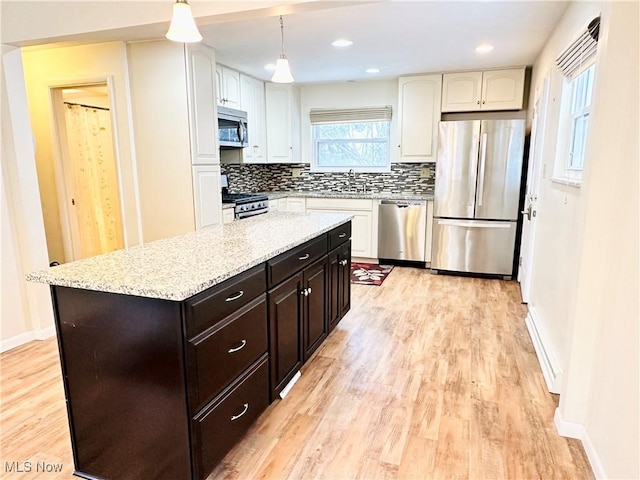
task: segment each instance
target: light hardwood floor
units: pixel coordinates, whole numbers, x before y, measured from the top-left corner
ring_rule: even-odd
[[[515,282],[432,275],[422,269],[396,268],[381,287],[353,285],[352,309],[303,369],[301,378],[285,399],[272,404],[237,446],[226,457],[208,479],[313,479],[412,479],[589,479],[593,477],[580,442],[557,436],[552,419],[558,398],[547,392],[524,322],[526,308],[520,303],[519,288]],[[0,478],[69,479],[73,469],[56,340],[28,344],[2,355],[2,444]],[[62,473],[6,474],[4,461],[25,461],[42,462],[64,464]]]

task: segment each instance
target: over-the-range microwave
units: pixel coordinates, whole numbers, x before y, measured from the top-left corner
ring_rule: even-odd
[[[225,107],[218,107],[218,119],[219,145],[221,149],[243,148],[248,146],[248,130],[247,113],[243,111]]]

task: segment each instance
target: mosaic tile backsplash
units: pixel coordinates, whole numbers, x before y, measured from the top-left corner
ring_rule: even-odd
[[[230,192],[304,191],[322,191],[339,192],[347,190],[349,185],[347,173],[310,172],[310,164],[223,164],[221,169],[228,174]],[[352,189],[362,192],[366,185],[366,192],[400,194],[427,194],[432,193],[435,185],[435,163],[423,164],[392,164],[390,173],[358,173],[352,183]],[[293,177],[292,173],[296,169],[300,170],[300,176]],[[421,176],[424,167],[429,170],[428,176]]]

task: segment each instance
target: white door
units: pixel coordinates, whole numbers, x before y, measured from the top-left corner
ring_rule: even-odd
[[[518,273],[518,279],[520,283],[523,302],[528,303],[529,299],[532,266],[534,259],[534,240],[537,215],[537,204],[540,182],[547,111],[549,76],[543,82],[542,93],[538,89],[535,95],[528,169],[526,194],[523,221],[520,256],[520,267]]]
[[[108,91],[106,84],[56,89],[52,91],[55,105],[64,184],[60,186],[64,194],[64,209],[67,213],[68,226],[62,230],[68,233],[66,255],[66,261],[77,260],[121,249],[124,245],[117,172]]]

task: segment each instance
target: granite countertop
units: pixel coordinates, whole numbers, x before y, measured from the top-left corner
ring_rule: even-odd
[[[280,191],[278,192],[257,192],[265,195],[271,200],[288,197],[321,198],[338,198],[361,199],[383,199],[406,200],[433,200],[434,193],[416,194],[388,193],[380,192],[376,193],[372,192],[363,193],[359,192],[317,191]]]
[[[31,273],[26,276],[27,280],[54,285],[177,301],[183,300],[332,229],[348,221],[352,217],[346,214],[298,213],[270,212],[223,225],[210,227],[195,232],[156,241]]]

